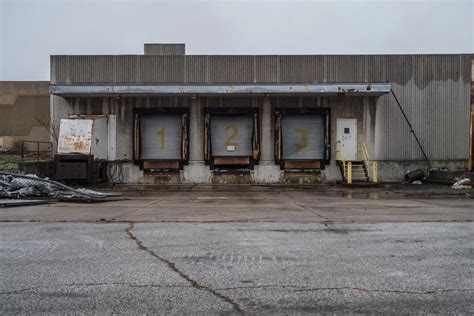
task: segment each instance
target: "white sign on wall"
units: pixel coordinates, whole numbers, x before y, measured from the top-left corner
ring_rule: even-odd
[[[86,154],[90,154],[91,152],[93,119],[61,119],[60,126],[58,145],[58,154],[69,154],[73,153]]]

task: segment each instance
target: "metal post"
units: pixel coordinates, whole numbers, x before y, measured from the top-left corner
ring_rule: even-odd
[[[24,141],[22,141],[21,144],[22,144],[21,147],[21,158],[23,164],[24,161]]]
[[[347,165],[347,170],[348,168],[347,175],[347,183],[351,184],[352,182],[352,162],[348,162]]]
[[[375,160],[372,164],[373,169],[372,172],[372,178],[374,179],[372,179],[374,183],[378,183],[378,176],[377,163]]]

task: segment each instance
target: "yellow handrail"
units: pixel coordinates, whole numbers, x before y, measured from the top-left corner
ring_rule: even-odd
[[[347,183],[350,184],[352,183],[352,162],[349,161],[347,164]]]
[[[347,167],[344,151],[344,147],[341,141],[337,141],[336,144],[336,160],[342,162],[344,179],[347,179],[348,177],[347,170],[348,172]]]
[[[366,144],[362,141],[358,141],[358,155],[360,160],[362,160],[364,164],[367,171],[368,173],[370,169],[370,160]],[[378,168],[377,164],[374,160],[372,163],[372,181],[375,183],[379,182],[378,181]]]
[[[358,141],[358,155],[360,160],[362,160],[365,166],[367,171],[369,170],[370,166],[370,160],[368,152],[366,145],[363,141]]]
[[[371,177],[373,182],[378,183],[378,174],[377,176],[378,168],[377,164],[375,161],[371,163],[368,151],[366,145],[363,141],[357,141],[357,156],[358,160],[363,162],[367,172],[373,171]],[[353,182],[352,181],[352,165],[351,161],[347,161],[345,155],[343,142],[337,140],[336,145],[336,160],[342,163],[344,179],[349,183]],[[372,170],[369,168],[372,164]]]
[[[377,183],[378,181],[378,171],[377,162],[375,161],[373,161],[372,166],[373,166],[372,175],[372,181],[373,183]]]
[[[341,141],[337,141],[336,144],[336,160],[340,161],[344,161],[346,160],[345,157],[343,145]]]

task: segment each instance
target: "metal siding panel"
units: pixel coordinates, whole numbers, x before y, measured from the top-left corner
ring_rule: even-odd
[[[252,143],[253,121],[253,117],[250,115],[213,115],[210,122],[211,134],[211,147],[213,156],[252,156]],[[227,151],[227,141],[232,144],[236,144],[234,151]],[[234,134],[236,130],[236,135]]]
[[[138,61],[139,57],[138,55],[122,55],[118,56],[114,56],[114,83],[137,83],[137,79],[139,67]]]
[[[279,79],[279,62],[280,56],[255,56],[255,82],[262,83],[276,83],[280,82]]]
[[[209,68],[209,83],[254,83],[254,56],[208,56]]]
[[[324,56],[280,56],[280,82],[285,83],[301,83],[324,82]]]
[[[417,101],[413,106],[412,123],[429,157],[435,160],[464,159],[463,145],[467,140],[466,124],[468,124],[467,116],[463,115],[462,91],[458,88],[464,86],[460,77],[460,69],[459,56],[423,55],[413,56],[414,64],[414,87]],[[417,159],[421,158],[421,151],[414,144],[411,158]]]
[[[327,82],[345,82],[349,83],[354,82],[365,82],[365,62],[366,56],[359,55],[345,56],[339,55],[334,56],[327,56]]]
[[[468,156],[467,146],[469,138],[468,132],[469,120],[469,92],[462,75],[465,71],[466,65],[466,55],[403,55],[399,56],[385,56],[385,60],[387,72],[387,80],[392,83],[392,87],[400,101],[430,160],[465,160]],[[397,106],[391,95],[379,97],[377,103],[376,124],[375,159],[382,160],[423,160],[423,156]]]
[[[96,159],[103,159],[107,160],[108,156],[107,154],[109,145],[108,142],[108,117],[94,117],[93,130],[92,139],[94,139],[92,145],[91,154],[93,154]]]
[[[71,83],[92,83],[90,84],[99,83],[107,83],[113,82],[113,60],[114,56],[69,56],[69,77]]]
[[[184,56],[151,56],[143,55],[139,57],[139,83],[177,83],[184,82]]]
[[[406,85],[411,78],[412,80],[413,72],[413,61],[411,55],[391,55],[387,56],[384,56],[387,71],[387,75],[386,80],[392,83],[396,83],[400,85]]]
[[[141,147],[142,149],[140,158],[145,160],[172,159],[181,159],[181,148],[182,136],[181,115],[147,115],[140,118]],[[159,132],[164,131],[164,136]]]
[[[51,82],[52,84],[59,83],[68,83],[69,81],[69,66],[68,64],[69,60],[69,56],[51,56]]]
[[[417,156],[416,152],[419,148],[415,148],[416,144],[412,135],[391,94],[380,98],[383,102],[378,106],[377,111],[376,124],[381,130],[376,130],[376,159],[385,160],[409,160]],[[417,98],[419,96],[413,82],[413,61],[412,56],[398,55],[392,56],[385,56],[385,60],[387,72],[387,80],[392,83],[392,87],[400,101],[407,115],[412,122],[413,114],[414,104],[418,104]]]
[[[81,60],[81,56],[69,56],[69,76],[70,82],[75,83],[80,83],[84,81],[82,78]]]
[[[379,83],[386,82],[386,71],[387,73],[386,64],[386,56],[374,55],[370,55],[368,56],[367,57],[367,73],[366,82]]]
[[[208,56],[185,56],[185,83],[206,83],[208,75]]]
[[[302,160],[323,159],[325,147],[324,144],[324,121],[323,116],[317,115],[284,115],[282,118],[282,143],[283,159],[294,160]],[[305,133],[302,131],[304,130],[308,131]],[[297,131],[302,128],[301,132]]]

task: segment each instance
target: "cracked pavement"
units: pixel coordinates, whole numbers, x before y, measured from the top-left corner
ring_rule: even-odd
[[[474,222],[332,224],[322,223],[260,222],[256,223],[0,223],[0,314],[68,313],[105,314],[170,313],[299,313],[312,312],[335,313],[413,313],[474,314]]]

